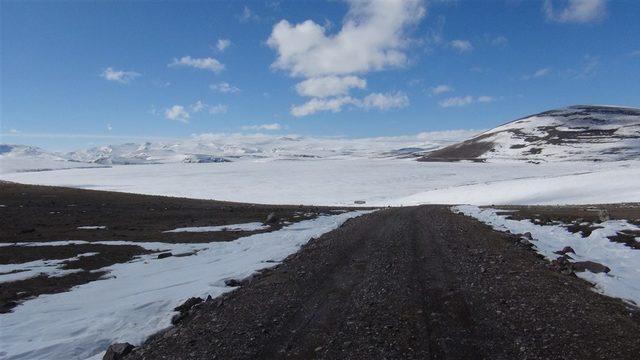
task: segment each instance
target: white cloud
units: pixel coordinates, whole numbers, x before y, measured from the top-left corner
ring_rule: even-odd
[[[446,99],[439,102],[439,105],[444,108],[453,107],[462,107],[470,105],[474,103],[488,103],[497,100],[493,97],[484,95],[485,96],[481,96],[475,97],[469,95],[461,97],[451,97]]]
[[[640,57],[640,49],[638,50],[632,51],[630,54],[631,57]]]
[[[255,21],[259,20],[259,16],[254,13],[253,12],[249,7],[245,5],[242,12],[238,17],[240,21],[240,22],[244,22]]]
[[[599,64],[599,59],[591,55],[584,55],[582,63],[582,67],[577,71],[573,71],[573,77],[578,78],[588,78],[594,76],[597,71]]]
[[[179,105],[175,105],[165,110],[165,117],[170,120],[181,121],[179,122],[187,123],[190,116],[183,106]]]
[[[494,98],[490,96],[479,96],[476,100],[477,102],[484,103],[493,102],[494,100]]]
[[[278,55],[271,68],[287,71],[291,77],[302,77],[306,79],[296,85],[296,90],[301,96],[312,97],[306,103],[291,107],[291,113],[295,116],[305,116],[321,111],[339,112],[346,105],[367,109],[373,108],[384,109],[407,106],[408,98],[403,93],[387,94],[370,94],[361,99],[348,95],[352,89],[365,89],[367,84],[362,75],[372,71],[405,66],[408,61],[405,52],[411,42],[407,34],[411,26],[415,24],[426,15],[422,0],[389,1],[369,0],[348,0],[349,9],[338,31],[328,34],[329,22],[323,26],[311,20],[296,24],[292,24],[285,20],[278,22],[273,28],[267,43]]]
[[[431,92],[433,95],[437,95],[453,91],[454,90],[451,86],[442,84],[435,87],[431,88]]]
[[[129,82],[135,78],[140,76],[140,74],[134,71],[128,71],[116,70],[111,67],[107,67],[100,75],[100,76],[109,81],[119,82],[124,84]]]
[[[231,44],[231,41],[228,39],[218,39],[217,41],[216,48],[221,52],[222,52],[228,48]]]
[[[167,66],[172,67],[191,67],[199,69],[208,70],[213,72],[218,73],[224,70],[225,66],[217,60],[209,57],[205,58],[193,58],[190,56],[185,56],[179,59],[175,59]]]
[[[272,65],[276,69],[288,70],[292,76],[316,77],[360,73],[405,65],[408,59],[403,51],[407,43],[405,32],[409,26],[419,21],[426,14],[420,0],[396,1],[349,1],[350,9],[344,20],[340,31],[333,35],[327,35],[324,27],[310,20],[297,24],[291,24],[284,19],[275,25],[267,42],[269,46],[277,51],[278,57]]]
[[[505,45],[508,43],[508,39],[504,36],[498,36],[492,39],[491,40],[491,45],[496,46],[500,46]]]
[[[409,105],[409,100],[406,94],[399,92],[394,93],[389,93],[385,94],[379,93],[375,93],[367,95],[361,102],[355,105],[368,109],[375,108],[382,110],[386,110],[394,108],[403,108]]]
[[[474,49],[473,46],[470,41],[457,39],[458,40],[453,40],[450,42],[450,46],[454,49],[460,53],[465,53],[470,52]]]
[[[448,98],[439,102],[440,106],[445,108],[450,107],[459,107],[466,106],[472,103],[473,103],[474,100],[472,96],[468,95],[469,96],[459,97],[454,97]]]
[[[566,5],[562,8],[558,9],[555,8],[552,0],[545,0],[543,6],[543,10],[548,20],[563,23],[586,23],[601,20],[606,14],[607,10],[606,8],[606,0],[567,0],[562,2]]]
[[[226,82],[221,82],[219,83],[210,85],[210,89],[222,93],[236,93],[241,91],[240,89]]]
[[[209,106],[209,113],[213,115],[225,114],[228,110],[228,105],[218,104],[217,105]]]
[[[195,113],[201,112],[203,110],[208,106],[200,100],[198,100],[198,101],[190,106],[192,112]]]
[[[281,130],[282,128],[281,124],[275,123],[271,123],[273,124],[252,125],[242,126],[241,130],[248,131],[261,131],[259,130],[274,131]]]
[[[110,123],[108,123],[107,125],[107,129],[110,133],[113,129],[112,124]]]
[[[402,108],[409,105],[409,99],[406,94],[399,92],[393,93],[373,93],[366,96],[362,99],[359,99],[348,96],[337,97],[329,99],[321,98],[313,98],[301,105],[291,107],[291,114],[296,117],[311,115],[317,112],[324,111],[330,111],[334,113],[340,112],[344,106],[350,105],[358,108],[369,109],[389,110],[395,108]]]
[[[523,76],[523,80],[528,80],[530,79],[543,77],[548,75],[551,73],[551,69],[549,68],[542,68],[529,75],[525,75]]]
[[[338,76],[327,76],[323,77],[311,78],[301,82],[296,85],[296,90],[301,96],[325,98],[324,97],[345,95],[349,93],[350,89],[355,88],[362,89],[366,88],[366,80],[355,76],[346,76],[342,77]]]
[[[348,96],[329,99],[314,98],[301,105],[291,107],[291,114],[296,117],[300,117],[310,115],[320,111],[331,111],[335,113],[340,111],[344,105],[354,103],[354,99]]]

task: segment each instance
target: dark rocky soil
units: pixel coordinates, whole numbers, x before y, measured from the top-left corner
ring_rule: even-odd
[[[447,207],[424,206],[383,210],[351,220],[338,229],[314,240],[280,265],[253,278],[234,292],[200,303],[187,312],[178,325],[153,337],[126,359],[309,359],[313,358],[348,359],[636,359],[640,351],[640,312],[621,301],[595,293],[585,281],[549,270],[546,263],[513,235],[496,232],[475,220],[452,212]]]
[[[162,233],[164,231],[182,227],[209,226],[265,221],[268,215],[273,212],[279,219],[293,222],[303,220],[305,213],[313,213],[308,217],[315,217],[319,213],[327,213],[334,209],[324,207],[259,205],[145,195],[44,186],[35,186],[0,182],[0,210],[0,243],[75,240],[97,241],[112,240],[172,242],[196,242],[229,241],[248,234],[260,232],[226,231],[211,233]],[[83,226],[106,226],[105,230],[81,230],[77,228]],[[276,223],[269,231],[280,228],[282,223]]]
[[[0,243],[43,242],[72,240],[95,241],[125,240],[135,242],[147,241],[162,242],[198,242],[229,241],[256,233],[280,229],[284,221],[295,222],[340,210],[321,207],[272,206],[153,196],[41,186],[24,185],[0,181],[0,224]],[[67,291],[74,286],[97,280],[106,273],[91,271],[115,264],[130,261],[136,256],[149,253],[145,248],[134,245],[112,245],[91,243],[59,246],[0,246],[0,264],[24,263],[36,260],[68,259],[84,253],[99,253],[65,263],[62,269],[80,269],[84,271],[53,278],[43,275],[23,280],[0,283],[0,313],[8,312],[21,301],[40,295]],[[164,231],[180,227],[209,226],[265,221],[271,213],[274,220],[269,230],[253,231],[227,231],[203,233],[164,233]],[[104,230],[77,230],[81,226],[107,226]]]

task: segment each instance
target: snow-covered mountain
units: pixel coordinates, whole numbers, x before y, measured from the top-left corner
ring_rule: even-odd
[[[578,105],[562,109],[548,111],[513,121],[480,134],[468,140],[431,152],[418,160],[423,161],[458,161],[462,160],[479,161],[527,161],[532,162],[575,161],[616,161],[640,158],[640,109],[635,108],[607,106]]]
[[[201,134],[188,139],[171,142],[160,142],[130,143],[97,147],[65,153],[50,153],[38,148],[15,145],[2,145],[4,150],[0,154],[0,172],[5,173],[9,172],[95,166],[174,163],[209,163],[250,160],[255,161],[331,159],[420,156],[429,151],[455,143],[471,136],[478,132],[471,130],[448,131],[421,133],[417,135],[407,136],[353,139],[324,137],[310,137],[295,135],[280,136],[261,134]]]
[[[131,143],[92,148],[69,153],[64,156],[76,161],[103,164],[131,164],[183,162],[190,163],[235,161],[248,159],[257,160],[293,160],[323,158],[368,157],[398,156],[425,152],[460,141],[462,136],[476,133],[473,131],[452,131],[448,132],[424,133],[414,136],[405,136],[357,139],[313,137],[307,137],[295,135],[279,136],[260,134],[202,134],[189,139],[168,143],[163,142],[136,144]]]
[[[0,144],[0,173],[5,173],[25,171],[34,171],[55,170],[82,167],[94,167],[98,165],[71,161],[63,155],[52,153],[37,147],[22,145]]]

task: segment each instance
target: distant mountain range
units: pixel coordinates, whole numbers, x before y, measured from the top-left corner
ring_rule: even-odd
[[[249,160],[256,161],[330,159],[396,157],[410,157],[421,156],[428,152],[458,142],[478,132],[473,130],[455,130],[449,131],[422,133],[414,136],[383,137],[375,138],[353,139],[331,137],[309,137],[294,135],[281,136],[261,134],[202,134],[189,139],[172,142],[147,142],[139,144],[131,143],[90,148],[66,153],[53,153],[33,146],[17,145],[0,145],[0,172],[4,173],[20,171],[36,171],[83,167],[95,167],[117,165],[175,163],[212,163]]]
[[[640,109],[634,108],[607,106],[579,105],[544,112],[516,120],[481,133],[471,130],[460,130],[424,133],[413,136],[403,136],[355,139],[322,137],[309,137],[294,135],[282,136],[259,134],[204,134],[180,141],[133,143],[97,147],[65,153],[49,152],[34,146],[0,144],[0,173],[51,170],[70,168],[141,164],[178,163],[213,163],[248,160],[257,161],[366,158],[416,158],[420,161],[439,162],[463,161],[486,162],[512,161],[537,163],[563,161],[614,161],[640,159]]]
[[[482,133],[468,140],[433,151],[420,158],[419,161],[439,162],[444,161],[526,161],[535,163],[559,161],[612,161],[640,159],[640,109],[623,107],[607,106],[579,105],[561,109],[552,110],[516,120]]]

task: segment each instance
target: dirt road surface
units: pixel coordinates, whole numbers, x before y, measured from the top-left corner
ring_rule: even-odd
[[[637,308],[594,292],[588,283],[575,277],[554,272],[530,249],[518,243],[515,236],[494,231],[473,219],[452,212],[446,207],[422,206],[383,210],[351,220],[338,229],[314,240],[280,265],[253,278],[235,291],[200,304],[179,324],[149,339],[145,345],[136,349],[127,359],[339,359],[637,359],[640,352],[640,314]]]

